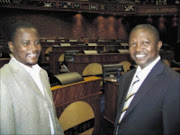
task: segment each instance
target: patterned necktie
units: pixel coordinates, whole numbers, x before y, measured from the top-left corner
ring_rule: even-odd
[[[133,82],[129,92],[128,93],[125,101],[124,106],[122,110],[121,115],[119,120],[119,124],[120,123],[123,117],[129,106],[135,95],[137,91],[137,89],[134,89],[137,83],[138,81],[139,83],[139,79],[140,80],[138,76],[136,74],[136,76]]]

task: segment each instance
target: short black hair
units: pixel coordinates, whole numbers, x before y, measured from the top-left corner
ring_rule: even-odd
[[[141,29],[145,29],[151,31],[156,40],[159,41],[160,39],[159,32],[158,31],[153,25],[149,24],[140,24],[136,26],[131,30],[130,35],[132,31],[133,33],[134,30]]]
[[[11,25],[9,29],[8,35],[8,39],[9,41],[13,41],[14,39],[14,37],[18,29],[25,28],[33,28],[37,30],[37,29],[34,25],[29,22],[25,22],[19,21],[21,22],[17,22]]]

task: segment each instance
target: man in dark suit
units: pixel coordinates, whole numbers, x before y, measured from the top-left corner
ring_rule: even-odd
[[[118,97],[117,114],[115,124],[114,134],[121,135],[180,135],[180,74],[174,71],[167,66],[162,62],[160,58],[159,53],[162,43],[159,38],[159,34],[155,27],[149,24],[141,24],[133,28],[130,34],[129,39],[129,50],[131,58],[135,61],[138,66],[125,74],[121,76],[119,86]],[[129,95],[129,97],[126,96]]]

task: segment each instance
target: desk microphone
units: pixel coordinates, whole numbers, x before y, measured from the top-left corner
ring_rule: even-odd
[[[117,82],[119,83],[120,78],[121,74],[120,71],[121,73],[121,69],[117,69]]]

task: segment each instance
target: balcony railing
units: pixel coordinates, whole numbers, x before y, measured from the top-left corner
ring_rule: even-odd
[[[172,15],[172,14],[177,16],[180,11],[180,0],[179,1],[177,0],[164,2],[168,0],[155,0],[151,2],[140,2],[143,0],[0,0],[1,7],[8,8],[17,8],[21,9],[38,10],[46,10],[63,11],[80,12],[95,13],[104,14],[125,15]]]

